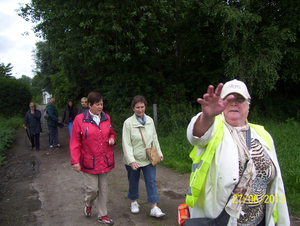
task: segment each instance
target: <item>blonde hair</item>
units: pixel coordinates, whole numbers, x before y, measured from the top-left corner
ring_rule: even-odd
[[[32,107],[36,108],[36,107],[35,103],[31,102],[29,105],[30,109]]]
[[[83,102],[87,103],[88,101],[89,100],[85,97],[83,97],[82,99],[81,97],[81,102]]]

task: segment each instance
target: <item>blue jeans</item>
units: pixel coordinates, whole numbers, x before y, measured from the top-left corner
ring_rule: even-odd
[[[71,122],[69,122],[68,126],[69,130],[69,134],[71,137],[71,132],[73,121]]]
[[[53,140],[54,141],[54,145],[57,145],[58,143],[58,127],[56,126],[48,126],[49,130],[49,146],[53,144]]]
[[[126,165],[125,164],[128,175],[129,187],[128,195],[127,195],[130,200],[135,200],[139,198],[139,182],[141,169],[143,171],[146,188],[147,193],[148,203],[157,203],[159,200],[156,187],[156,167],[151,164],[148,165],[143,167],[138,168],[137,170],[133,170],[130,166]]]

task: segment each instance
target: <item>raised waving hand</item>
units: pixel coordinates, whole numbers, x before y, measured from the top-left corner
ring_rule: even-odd
[[[194,127],[194,133],[193,131],[194,136],[200,137],[203,136],[206,131],[207,131],[214,121],[215,116],[216,116],[223,112],[231,101],[234,99],[234,95],[230,95],[224,100],[222,100],[220,96],[222,91],[223,85],[221,82],[217,87],[218,88],[214,89],[214,86],[210,85],[208,86],[207,93],[203,95],[203,98],[199,98],[198,97],[197,102],[201,104],[202,109],[202,113],[197,120]]]

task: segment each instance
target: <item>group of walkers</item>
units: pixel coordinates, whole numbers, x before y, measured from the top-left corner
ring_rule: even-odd
[[[255,225],[259,226],[290,225],[289,215],[281,173],[272,136],[261,126],[247,122],[251,98],[246,85],[241,81],[234,79],[224,84],[220,83],[216,89],[210,84],[204,97],[197,99],[203,111],[193,117],[187,129],[187,138],[194,148],[190,155],[193,161],[191,177],[186,196],[186,203],[188,207],[189,217],[183,224],[187,226],[194,225],[204,225],[203,222],[211,222],[206,225]],[[108,193],[108,174],[115,166],[113,146],[117,143],[116,134],[112,126],[110,116],[103,111],[103,98],[99,93],[91,92],[86,99],[82,99],[83,105],[78,111],[72,100],[68,100],[68,105],[64,110],[62,121],[58,120],[54,97],[47,108],[48,115],[54,114],[53,121],[58,124],[63,123],[68,125],[70,134],[70,146],[71,164],[74,171],[83,173],[83,182],[86,190],[85,197],[84,214],[88,219],[92,214],[92,208],[95,202],[98,222],[113,226],[114,221],[108,217],[107,209]],[[126,119],[123,124],[122,136],[123,160],[127,174],[129,185],[127,197],[131,200],[129,207],[133,214],[139,214],[139,182],[141,170],[144,176],[148,202],[150,206],[150,216],[159,218],[166,215],[157,205],[159,201],[156,185],[156,165],[152,165],[144,148],[153,146],[157,152],[162,162],[164,157],[160,147],[154,123],[151,117],[145,114],[147,103],[143,96],[134,96],[131,105],[134,114]],[[26,114],[24,126],[33,124],[37,126],[41,114],[35,108],[31,102],[30,109]],[[51,126],[55,127],[54,123],[49,125],[49,146],[54,140],[54,145],[58,146],[57,133]],[[41,128],[29,130],[34,134],[41,132]],[[277,202],[267,202],[272,198],[277,198]],[[36,140],[36,149],[39,149],[39,142]],[[256,197],[255,202],[248,197]],[[33,139],[40,136],[34,135]]]
[[[89,110],[77,116],[74,121],[71,136],[70,143],[71,163],[75,171],[79,172],[83,172],[83,179],[86,189],[84,215],[89,218],[92,214],[92,207],[95,201],[97,201],[97,207],[98,221],[107,225],[111,225],[115,222],[107,216],[108,184],[108,177],[109,173],[115,166],[113,147],[116,143],[116,134],[111,124],[111,117],[103,111],[103,97],[98,93],[93,92],[88,95]],[[140,128],[145,140],[146,146],[150,146],[152,142],[162,161],[163,155],[160,149],[153,120],[145,114],[145,111],[147,103],[144,97],[140,96],[135,96],[132,101],[132,108],[135,114],[124,122],[122,138],[125,165],[129,183],[128,197],[131,201],[131,212],[135,214],[139,213],[139,205],[137,201],[139,197],[139,187],[140,171],[142,170],[144,175],[148,199],[148,201],[151,205],[150,215],[154,217],[161,217],[165,215],[157,205],[159,200],[156,185],[156,166],[151,165],[149,160],[146,155],[143,141],[139,130]]]
[[[71,163],[75,171],[83,173],[83,179],[86,189],[84,215],[89,218],[92,214],[92,207],[95,201],[97,202],[98,221],[109,225],[115,224],[107,215],[108,183],[108,174],[115,166],[113,147],[116,143],[116,134],[112,126],[110,116],[103,111],[103,98],[99,93],[91,92],[87,98],[81,98],[82,107],[78,110],[74,105],[72,100],[68,100],[68,104],[63,111],[62,121],[59,120],[57,110],[55,106],[56,102],[55,98],[51,99],[47,107],[47,111],[49,118],[47,121],[49,129],[49,147],[60,147],[58,140],[58,125],[68,125],[70,136],[70,145]],[[159,200],[156,185],[156,167],[151,164],[145,152],[145,145],[149,147],[152,143],[158,153],[161,161],[163,160],[163,155],[160,148],[153,119],[145,114],[147,103],[143,96],[135,96],[131,104],[134,114],[124,122],[123,133],[123,139],[124,162],[127,173],[129,183],[128,198],[132,201],[130,205],[131,212],[135,214],[139,213],[139,206],[138,202],[139,194],[139,182],[141,169],[144,175],[148,199],[150,206],[150,215],[154,217],[162,217],[165,215],[157,205]],[[34,126],[27,118],[32,115],[31,111],[28,111],[25,118],[24,127],[29,123],[29,127]],[[35,119],[40,123],[41,114],[40,111],[34,108],[34,110],[39,116]],[[40,141],[36,140],[36,144],[32,140],[32,151],[35,146],[38,151],[39,149],[37,145]],[[33,130],[29,133],[36,134]],[[144,142],[142,139],[143,134]]]
[[[81,106],[78,110],[71,99],[67,100],[67,105],[64,110],[62,116],[62,121],[58,117],[58,112],[56,106],[55,108],[56,103],[56,99],[51,97],[50,103],[47,105],[45,110],[48,116],[47,122],[49,133],[49,148],[57,147],[61,147],[58,141],[58,127],[63,128],[65,124],[69,127],[69,132],[70,136],[73,122],[76,116],[81,113],[88,109],[87,98],[83,97],[81,100]],[[34,147],[38,152],[40,149],[40,145],[39,138],[42,131],[41,122],[40,120],[42,115],[40,111],[36,107],[35,103],[31,102],[29,105],[30,110],[26,112],[23,126],[26,131],[29,127],[29,136],[31,143],[31,150],[34,150]]]

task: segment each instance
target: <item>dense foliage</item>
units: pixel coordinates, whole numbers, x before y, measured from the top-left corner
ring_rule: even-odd
[[[6,150],[10,148],[11,144],[12,144],[15,137],[15,130],[20,128],[23,123],[23,118],[19,117],[15,117],[13,118],[7,119],[7,117],[0,117],[0,138],[1,136],[0,143],[0,166],[6,163],[5,158],[6,160]]]
[[[139,94],[144,95],[150,103],[193,102],[206,91],[208,84],[215,85],[233,78],[241,79],[247,83],[253,100],[252,106],[257,114],[278,115],[282,118],[297,117],[298,101],[300,57],[298,12],[300,0],[291,1],[225,0],[150,0],[127,1],[119,0],[91,1],[32,0],[30,4],[23,5],[19,12],[22,17],[36,23],[35,32],[46,40],[37,44],[37,68],[36,75],[46,90],[58,97],[58,106],[64,105],[67,98],[78,100],[92,91],[98,91],[104,95],[108,107],[112,110],[120,111],[129,106],[132,96]],[[271,108],[266,111],[266,106]]]
[[[0,115],[4,116],[7,118],[17,115],[23,115],[29,108],[29,103],[31,102],[32,96],[30,86],[22,82],[22,80],[11,79],[7,78],[0,78],[0,90],[1,102]]]

